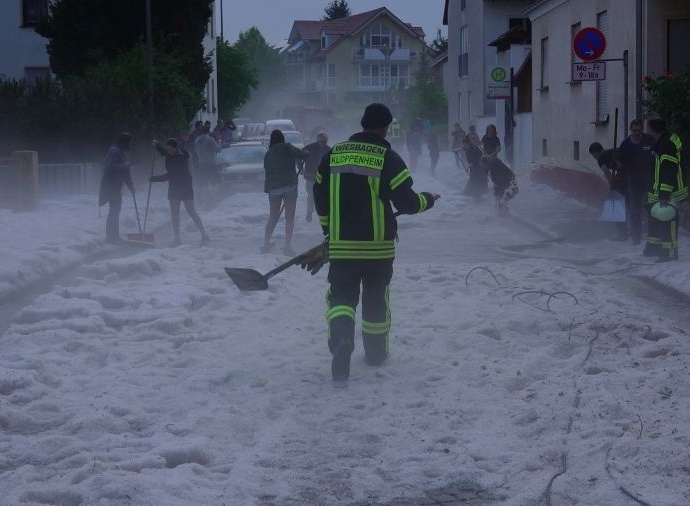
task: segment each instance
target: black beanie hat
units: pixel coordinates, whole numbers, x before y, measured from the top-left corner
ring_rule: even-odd
[[[372,103],[366,107],[361,120],[361,126],[366,130],[374,130],[386,128],[390,125],[393,119],[391,112],[387,106],[381,103]]]

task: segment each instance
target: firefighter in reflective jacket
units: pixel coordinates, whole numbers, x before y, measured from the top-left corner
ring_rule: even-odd
[[[688,198],[688,188],[683,174],[682,163],[688,163],[681,159],[682,143],[678,135],[667,132],[665,119],[656,118],[648,120],[648,130],[656,143],[654,147],[655,165],[647,198],[649,210],[658,202],[660,207],[672,206],[676,208],[675,217],[667,221],[660,220],[650,214],[649,219],[648,237],[644,252],[645,256],[657,256],[659,263],[678,259],[678,227],[679,223],[677,209],[678,203]]]
[[[392,276],[397,224],[391,203],[400,214],[416,214],[430,209],[439,195],[427,192],[417,193],[412,189],[412,176],[404,162],[385,139],[392,117],[390,110],[383,104],[374,103],[366,107],[361,122],[364,131],[355,134],[347,141],[334,145],[330,153],[324,157],[317,171],[314,188],[315,207],[328,242],[328,258],[330,262],[328,278],[330,285],[327,295],[328,346],[332,354],[332,375],[334,380],[348,380],[350,370],[350,356],[354,349],[355,315],[362,284],[362,333],[366,362],[371,365],[380,365],[387,358],[391,317],[389,305],[389,286]]]

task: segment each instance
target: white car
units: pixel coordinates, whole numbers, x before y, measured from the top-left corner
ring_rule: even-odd
[[[234,181],[242,179],[263,179],[264,175],[264,157],[268,149],[266,144],[260,141],[245,141],[231,144],[230,146],[223,149],[218,153],[216,159],[217,165],[221,167],[220,172],[221,181]]]
[[[273,130],[277,129],[283,131],[296,131],[297,129],[291,119],[273,119],[265,122],[264,135],[270,135]]]

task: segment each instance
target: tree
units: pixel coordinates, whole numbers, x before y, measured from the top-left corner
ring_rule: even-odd
[[[448,49],[448,38],[443,35],[441,30],[439,27],[435,38],[432,42],[430,46],[431,52],[434,57],[439,55]]]
[[[239,34],[238,40],[235,45],[237,49],[245,51],[248,57],[249,67],[256,70],[257,74],[258,86],[251,97],[251,101],[245,111],[248,115],[259,117],[275,113],[278,109],[283,108],[281,104],[276,103],[275,98],[283,90],[285,70],[279,50],[273,47],[269,46],[262,34],[255,26]]]
[[[82,75],[90,67],[98,63],[98,58],[113,58],[131,49],[145,38],[146,17],[145,12],[145,2],[141,0],[120,0],[116,2],[109,0],[56,0],[50,9],[50,15],[39,22],[36,31],[48,39],[47,47],[52,71],[60,78]],[[210,63],[205,59],[202,41],[212,14],[212,0],[151,0],[152,28],[157,49],[180,54],[181,70],[192,85],[203,90],[210,75]]]
[[[669,71],[657,77],[645,76],[643,80],[643,86],[647,94],[645,105],[649,113],[655,113],[664,118],[667,122],[669,130],[673,131],[681,135],[685,143],[690,142],[690,71],[673,75]]]
[[[431,73],[429,67],[426,51],[422,53],[419,70],[415,73],[415,84],[408,91],[407,109],[406,115],[409,122],[417,118],[424,118],[428,119],[434,123],[445,123],[447,120],[447,98],[442,86],[431,78]]]
[[[217,60],[219,116],[223,118],[232,118],[240,107],[244,105],[250,98],[251,90],[258,88],[258,70],[250,67],[248,54],[243,50],[230,44],[219,37],[216,40],[216,54]]]
[[[325,21],[330,21],[339,19],[350,16],[351,12],[348,4],[346,0],[332,0],[324,9],[325,14],[322,20]]]
[[[256,69],[258,73],[259,86],[264,88],[278,82],[282,82],[283,78],[283,69],[282,60],[278,50],[269,45],[257,27],[255,25],[249,29],[240,33],[237,41],[235,45],[236,48],[244,51],[247,55],[250,68]]]
[[[63,158],[100,159],[103,149],[118,131],[128,130],[139,139],[149,138],[148,100],[148,75],[145,59],[146,48],[142,42],[114,58],[99,58],[99,63],[86,69],[82,74],[58,79],[46,78],[28,86],[26,82],[0,79],[0,139],[8,145],[20,145],[24,150],[28,146],[41,151],[41,158],[52,160]],[[154,64],[156,123],[153,127],[160,135],[173,134],[181,128],[187,128],[188,120],[204,103],[203,91],[194,87],[182,73],[180,56],[159,52]]]

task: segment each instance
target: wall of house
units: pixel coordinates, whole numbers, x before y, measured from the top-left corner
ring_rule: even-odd
[[[532,157],[531,124],[526,118],[531,118],[531,114],[517,114],[517,89],[513,89],[513,117],[512,154],[512,160],[509,156],[508,141],[507,137],[509,133],[507,118],[509,114],[507,100],[495,100],[495,123],[503,146],[500,158],[517,170],[531,163]],[[529,53],[531,45],[513,45],[508,50],[496,53],[494,48],[496,64],[516,71],[521,67]]]
[[[600,142],[605,148],[612,147],[614,139],[615,109],[619,109],[617,141],[621,141],[627,130],[624,111],[624,67],[621,61],[607,61],[605,86],[607,90],[608,118],[597,114],[597,84],[593,82],[571,83],[571,72],[573,59],[571,30],[572,24],[581,23],[581,28],[597,26],[597,14],[605,10],[608,14],[607,50],[602,59],[622,58],[624,50],[629,50],[628,120],[633,119],[635,114],[636,71],[635,64],[635,10],[633,1],[622,2],[618,0],[583,0],[573,1],[553,0],[531,13],[533,58],[533,130],[532,153],[535,160],[543,156],[572,160],[579,158],[579,162],[595,170],[596,163],[587,151],[591,142]],[[546,86],[540,90],[543,61],[541,50],[543,38],[548,38],[545,72]]]
[[[668,20],[690,20],[690,2],[674,0],[646,0],[643,4],[643,17],[646,21],[643,33],[643,46],[646,50],[643,56],[645,74],[661,75],[668,66]],[[686,32],[684,42],[685,49],[690,48],[690,33]]]
[[[410,85],[414,84],[414,75],[418,68],[424,45],[420,40],[410,35],[397,24],[386,18],[382,17],[377,19],[339,44],[326,54],[323,64],[324,72],[327,64],[332,63],[336,65],[335,89],[323,88],[323,94],[330,94],[335,101],[350,103],[353,107],[362,109],[373,100],[380,100],[393,103],[388,104],[395,114],[399,114],[399,100],[396,104],[396,93],[383,90],[376,90],[359,87],[359,67],[360,63],[405,64],[410,67]],[[416,54],[411,60],[407,61],[388,59],[365,61],[353,61],[353,51],[360,48],[360,36],[370,30],[371,26],[380,22],[389,28],[394,35],[401,35],[403,48],[409,48],[411,52]]]
[[[2,14],[0,18],[0,64],[0,73],[9,78],[20,79],[25,77],[25,68],[29,67],[38,68],[49,68],[49,60],[46,48],[47,40],[36,33],[32,27],[22,27],[22,0],[4,0],[2,7]]]
[[[509,29],[509,17],[523,17],[521,13],[529,4],[529,0],[517,1],[504,0],[486,1],[467,1],[465,10],[461,10],[461,2],[457,0],[450,0],[448,5],[449,75],[445,85],[449,106],[449,126],[457,122],[466,130],[473,123],[479,133],[483,132],[488,124],[497,124],[496,110],[504,107],[502,101],[489,100],[485,99],[485,84],[486,66],[497,63],[496,48],[487,45]],[[459,62],[461,42],[461,29],[464,25],[469,27],[468,54],[468,75],[459,77]],[[499,125],[499,136],[503,134]]]

